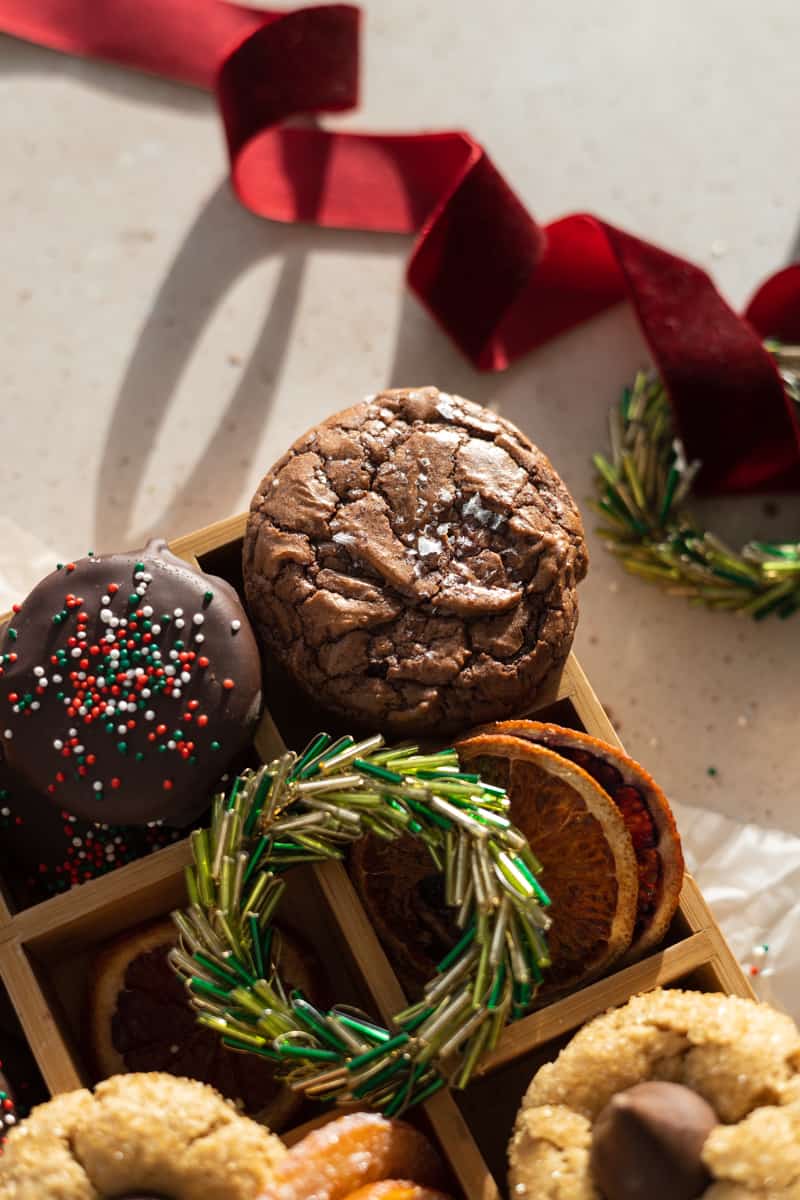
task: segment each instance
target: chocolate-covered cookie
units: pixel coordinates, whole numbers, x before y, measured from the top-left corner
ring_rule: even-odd
[[[159,820],[180,828],[206,808],[211,786],[251,736],[261,703],[261,674],[255,640],[235,590],[223,580],[199,572],[170,553],[163,541],[152,541],[141,552],[84,558],[62,566],[39,583],[15,614],[0,643],[0,746],[10,767],[55,805],[86,820],[110,824],[142,825]]]
[[[541,682],[568,655],[577,619],[576,583],[586,574],[587,558],[580,516],[567,490],[548,460],[513,424],[470,402],[428,387],[384,392],[330,418],[300,438],[264,478],[252,502],[244,546],[244,581],[250,612],[263,645],[312,696],[345,718],[396,734],[452,730],[525,710]]]
[[[81,820],[68,812],[57,810],[43,798],[17,781],[4,763],[0,765],[0,876],[14,904],[20,909],[38,903],[158,850],[182,837],[181,831],[162,825],[124,827],[95,824]]]
[[[0,1157],[6,1137],[19,1121],[28,1115],[30,1109],[47,1098],[47,1090],[33,1056],[22,1034],[17,1017],[6,992],[0,984]]]

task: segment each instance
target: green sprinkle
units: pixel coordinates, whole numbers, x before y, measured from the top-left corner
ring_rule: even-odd
[[[117,743],[117,750],[123,754],[127,753],[128,748],[127,744],[124,740]]]
[[[438,1077],[427,1087],[421,1092],[417,1094],[413,1097],[414,1104],[420,1103],[427,1099],[438,1091],[444,1086],[445,1082],[444,1078]]]
[[[273,1062],[281,1062],[281,1055],[271,1049],[264,1046],[253,1046],[239,1039],[234,1035],[222,1037],[222,1043],[230,1049],[246,1051],[252,1054],[258,1055]]]
[[[223,982],[228,983],[231,988],[236,988],[239,984],[237,977],[220,966],[217,961],[200,952],[195,952],[194,957],[195,961]]]
[[[707,769],[707,775],[711,777],[716,777],[718,774],[718,769],[714,766],[709,766]]]
[[[392,771],[363,759],[356,758],[353,763],[354,768],[360,772],[374,778],[388,782],[402,785],[404,781],[403,776]]]
[[[204,593],[203,601],[205,606],[211,603],[213,599],[213,592],[209,590]]]
[[[193,977],[190,981],[190,989],[198,994],[211,996],[228,1002],[229,992],[199,977]]]
[[[220,741],[214,740],[210,743],[210,747],[212,751],[216,751],[220,749]]]
[[[380,1072],[364,1081],[352,1094],[359,1099],[376,1090],[402,1070],[407,1070],[409,1065],[408,1060],[400,1056],[387,1064]]]
[[[403,1032],[393,1037],[370,1050],[351,1059],[347,1064],[348,1071],[354,1071],[380,1058],[383,1054],[407,1045],[410,1039],[408,1032]]]
[[[278,1053],[282,1058],[287,1057],[317,1061],[339,1062],[340,1054],[336,1051],[290,1044],[285,1042],[278,1045]]]
[[[448,970],[456,961],[472,942],[475,936],[477,927],[475,922],[473,922],[459,941],[437,965],[435,969],[437,974],[441,974]]]
[[[7,631],[7,635],[11,641],[16,641],[18,637],[18,633],[17,633],[16,629],[9,627]]]
[[[374,1042],[383,1043],[387,1042],[391,1036],[386,1030],[367,1022],[358,1020],[348,1015],[337,1010],[334,1010],[334,1015],[337,1021],[356,1032],[360,1033],[369,1040]]]

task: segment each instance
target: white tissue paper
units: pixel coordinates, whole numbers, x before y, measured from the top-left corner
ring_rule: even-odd
[[[703,809],[678,804],[672,805],[680,829],[688,869],[694,875],[715,917],[759,998],[785,1011],[800,1023],[800,940],[797,936],[797,924],[800,913],[800,838],[781,831],[738,822]]]

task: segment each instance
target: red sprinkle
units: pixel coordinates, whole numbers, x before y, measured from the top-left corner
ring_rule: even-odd
[[[235,685],[233,680],[227,678],[223,680],[222,685],[224,689],[229,690],[233,689]]]

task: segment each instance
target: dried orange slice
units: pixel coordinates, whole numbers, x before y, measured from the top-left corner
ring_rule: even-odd
[[[161,1071],[209,1083],[248,1114],[278,1130],[291,1119],[301,1103],[295,1093],[275,1079],[269,1063],[260,1058],[226,1049],[216,1034],[198,1024],[183,987],[166,959],[176,940],[176,929],[170,919],[162,919],[130,930],[104,946],[93,963],[88,1014],[91,1043],[99,1076],[103,1077],[130,1072]],[[283,933],[281,937],[281,966],[283,979],[312,996],[319,989],[307,952]]]
[[[637,913],[632,945],[625,958],[629,961],[639,958],[663,940],[677,908],[684,875],[684,863],[680,838],[670,806],[664,793],[642,766],[619,749],[585,733],[560,726],[527,720],[510,720],[482,727],[474,733],[497,733],[520,737],[548,748],[582,768],[600,784],[620,810],[632,839],[638,870],[638,890]]]
[[[553,923],[547,937],[552,961],[540,994],[545,995],[571,989],[602,973],[629,949],[636,916],[638,889],[637,868],[631,838],[618,809],[590,775],[554,752],[517,737],[488,733],[472,736],[455,744],[462,764],[508,790],[511,800],[510,817],[526,838],[543,867],[541,881],[552,902],[550,913]]]
[[[443,1170],[439,1159],[427,1138],[411,1126],[401,1121],[389,1120],[377,1114],[358,1112],[341,1117],[313,1131],[290,1148],[278,1165],[271,1185],[261,1194],[260,1200],[342,1200],[381,1180],[413,1179],[425,1187],[437,1187],[443,1181]],[[413,1195],[413,1200],[423,1199]]]
[[[406,834],[391,842],[371,833],[357,841],[349,852],[350,874],[380,940],[407,995],[416,999],[425,982],[433,976],[436,965],[460,938],[462,932],[456,924],[455,915],[445,906],[444,879],[420,839]]]

